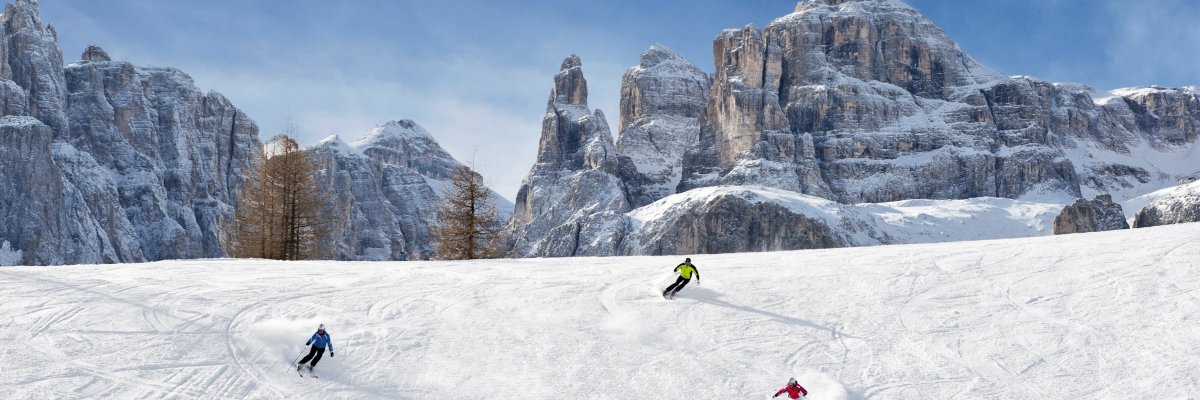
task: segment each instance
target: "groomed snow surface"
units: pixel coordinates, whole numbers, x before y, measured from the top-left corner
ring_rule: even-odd
[[[0,388],[10,398],[503,399],[767,399],[793,375],[812,392],[808,399],[1186,399],[1200,392],[1200,223],[1165,227],[1051,237],[792,252],[694,256],[704,285],[691,284],[672,302],[658,296],[681,257],[540,259],[452,262],[345,263],[244,260],[198,260],[102,266],[0,268],[0,365],[5,366]],[[289,367],[319,322],[328,325],[337,353],[316,367],[321,379],[301,378]]]

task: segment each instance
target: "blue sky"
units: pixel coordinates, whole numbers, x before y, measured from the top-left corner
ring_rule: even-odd
[[[712,72],[711,40],[720,30],[752,23],[763,26],[795,9],[794,0],[612,0],[608,1],[544,0],[514,1],[464,0],[421,1],[251,0],[162,1],[154,0],[41,0],[43,19],[56,26],[66,62],[76,61],[86,44],[100,44],[115,59],[146,65],[177,67],[193,76],[200,88],[220,91],[257,121],[265,138],[279,131],[289,117],[300,125],[301,142],[312,143],[335,132],[350,142],[384,121],[409,118],[426,127],[457,159],[471,160],[497,190],[511,199],[534,160],[546,99],[561,60],[572,52],[582,56],[593,108],[602,108],[614,130],[618,123],[618,98],[621,75],[651,43],[660,42],[684,54],[702,69]],[[1103,89],[1151,84],[1170,86],[1200,85],[1200,0],[908,0],[978,59],[1003,73],[1082,83]]]

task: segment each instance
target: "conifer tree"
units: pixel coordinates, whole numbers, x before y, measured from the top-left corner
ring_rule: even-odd
[[[500,257],[501,220],[491,192],[485,187],[481,176],[470,168],[461,165],[450,178],[450,184],[442,190],[443,201],[437,209],[437,223],[432,226],[430,234],[436,248],[436,258],[453,260],[491,258]]]
[[[236,210],[233,217],[224,224],[224,244],[229,255],[240,258],[261,258],[283,260],[297,260],[327,258],[329,236],[336,222],[324,212],[329,209],[330,198],[318,187],[314,177],[317,171],[311,156],[301,148],[295,140],[282,133],[264,144],[258,169],[248,176],[246,183],[238,196]]]

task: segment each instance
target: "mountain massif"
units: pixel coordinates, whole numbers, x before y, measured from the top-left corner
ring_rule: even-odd
[[[714,38],[712,75],[665,46],[653,44],[624,75],[615,138],[603,111],[590,109],[582,59],[573,55],[562,61],[547,102],[536,159],[514,201],[506,230],[507,251],[515,257],[645,255],[781,250],[996,238],[1139,227],[1200,220],[1194,186],[1155,192],[1200,174],[1200,89],[1148,86],[1103,92],[1078,84],[1047,82],[1027,76],[1005,76],[974,59],[924,15],[899,0],[806,0],[762,29],[752,25],[723,31]],[[0,19],[0,242],[6,258],[29,264],[108,263],[223,256],[219,225],[232,211],[246,172],[257,167],[262,148],[255,123],[220,94],[202,91],[181,71],[113,61],[99,46],[87,47],[78,61],[64,65],[55,30],[40,19],[36,0],[15,0]],[[339,217],[334,258],[346,260],[402,260],[431,258],[435,251],[429,232],[445,181],[460,164],[414,121],[386,122],[352,144],[333,136],[308,149],[320,168],[318,181],[334,201],[329,212]]]
[[[789,200],[806,196],[848,205],[889,204],[907,200],[1015,199],[1017,207],[1033,210],[1045,202],[1063,205],[1083,196],[1109,194],[1120,201],[1167,186],[1200,169],[1193,156],[1200,131],[1200,94],[1196,89],[1147,87],[1101,92],[1079,84],[1052,83],[1025,76],[1005,76],[973,59],[930,20],[900,0],[809,0],[762,29],[752,26],[722,31],[713,42],[715,72],[711,77],[663,45],[652,46],[622,81],[620,127],[616,150],[608,144],[607,127],[590,125],[604,116],[586,111],[586,87],[577,57],[568,58],[556,80],[555,94],[570,87],[575,114],[559,112],[553,94],[537,162],[517,199],[529,210],[554,210],[543,213],[520,211],[512,226],[517,256],[663,254],[771,250],[905,242],[904,235],[867,235],[871,240],[847,240],[861,232],[889,230],[866,219],[827,219],[787,205],[777,196],[743,195],[781,189]],[[650,214],[637,209],[658,201],[693,205]],[[605,162],[560,162],[564,148],[578,160],[601,160]],[[701,188],[727,188],[696,195],[687,192]],[[540,208],[537,198],[550,198]],[[645,221],[647,214],[663,221]],[[967,214],[963,224],[978,216]]]
[[[24,254],[23,263],[42,264],[134,262],[168,259],[223,256],[217,231],[221,214],[228,213],[242,179],[242,171],[255,165],[260,146],[256,124],[218,93],[200,91],[186,74],[171,68],[141,67],[111,59],[98,47],[87,48],[80,60],[64,66],[54,28],[43,23],[34,0],[18,0],[6,6],[0,21],[0,107],[4,114],[0,122],[0,238]]]

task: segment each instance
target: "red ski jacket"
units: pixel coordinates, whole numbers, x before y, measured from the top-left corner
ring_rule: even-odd
[[[775,395],[775,398],[787,391],[789,398],[794,399],[800,399],[801,394],[806,395],[809,393],[801,385],[791,386],[790,385],[778,391]]]

